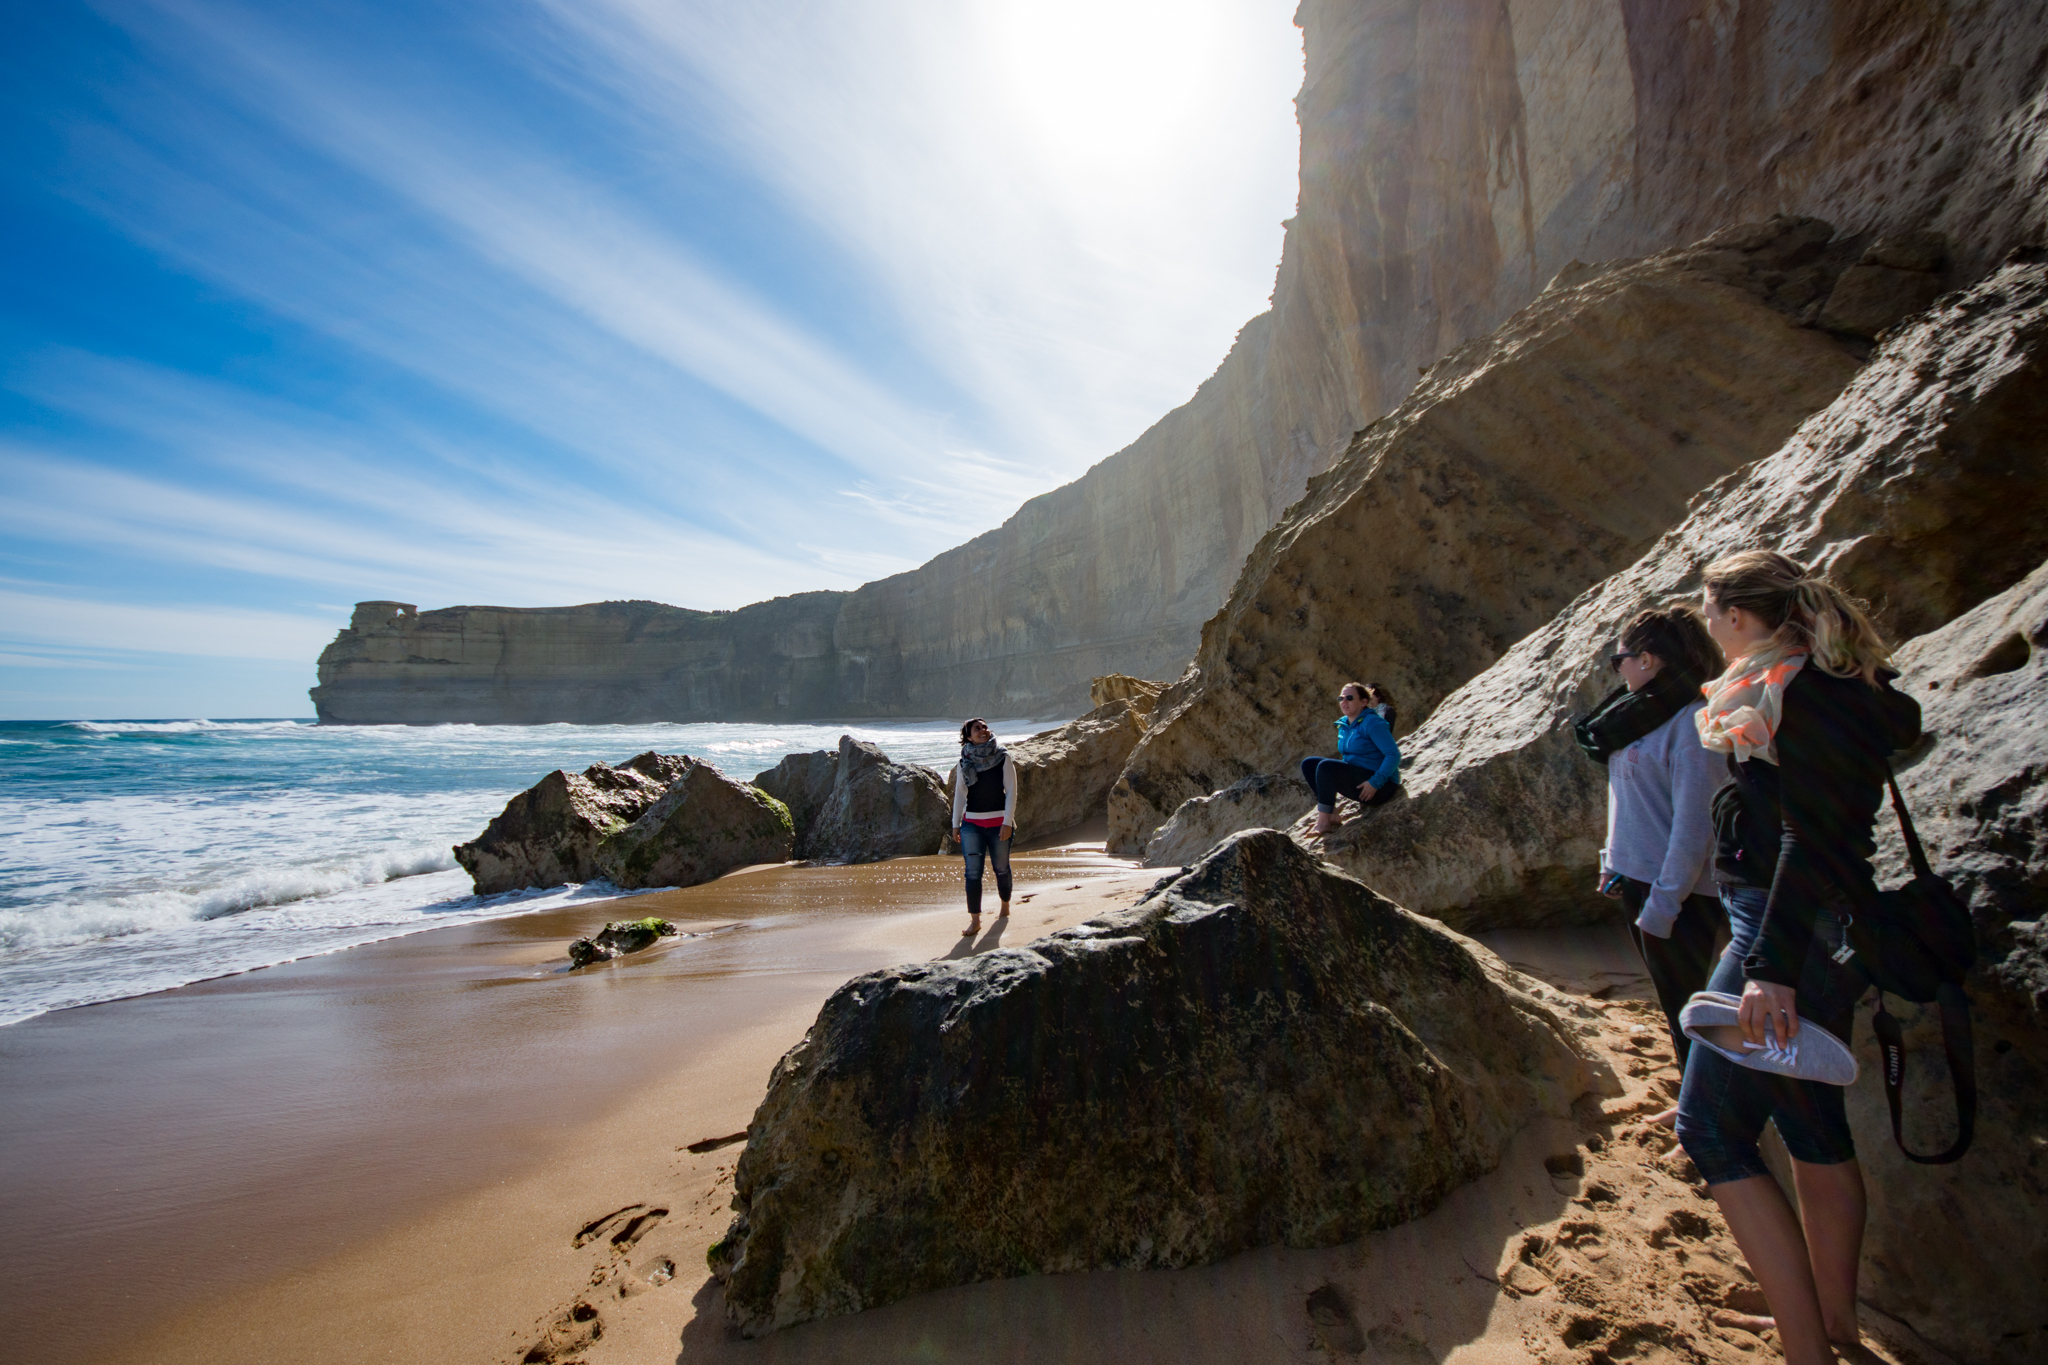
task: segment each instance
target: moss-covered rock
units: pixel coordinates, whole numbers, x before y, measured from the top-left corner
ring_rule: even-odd
[[[601,874],[621,888],[695,885],[749,864],[786,861],[792,853],[788,810],[758,788],[732,780],[708,764],[696,763],[632,823],[603,840],[593,858]]]

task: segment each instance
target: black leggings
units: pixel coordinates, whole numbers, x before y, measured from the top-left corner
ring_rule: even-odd
[[[1624,877],[1621,884],[1622,902],[1630,921],[1628,930],[1646,966],[1660,1006],[1666,1016],[1681,1074],[1689,1055],[1690,1040],[1679,1027],[1679,1013],[1692,994],[1705,989],[1720,955],[1719,948],[1728,938],[1729,918],[1718,898],[1698,894],[1686,896],[1668,939],[1646,934],[1634,924],[1651,890],[1646,882]]]
[[[1334,810],[1334,802],[1339,795],[1356,800],[1362,785],[1372,778],[1374,771],[1337,759],[1310,757],[1301,762],[1302,779],[1315,791],[1319,810],[1327,813]],[[1398,778],[1377,789],[1374,796],[1363,804],[1376,805],[1391,799],[1398,787]]]

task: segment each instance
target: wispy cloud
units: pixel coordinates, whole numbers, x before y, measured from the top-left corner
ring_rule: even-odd
[[[376,596],[534,605],[632,595],[716,607],[898,572],[997,524],[1023,500],[1078,475],[1191,392],[1264,298],[1294,189],[1291,96],[1300,58],[1286,0],[820,0],[794,7],[721,0],[519,0],[495,7],[354,0],[308,9],[216,0],[90,0],[127,43],[116,76],[81,66],[73,105],[42,111],[68,152],[41,191],[88,210],[208,291],[157,316],[118,328],[6,339],[0,376],[18,420],[0,430],[0,562],[41,586],[0,601],[0,633],[59,619],[56,601],[271,622],[214,635],[248,642],[312,603]]]
[[[117,650],[303,662],[317,655],[337,629],[336,621],[280,613],[155,605],[146,606],[0,588],[0,638],[14,644],[43,643],[85,651]]]

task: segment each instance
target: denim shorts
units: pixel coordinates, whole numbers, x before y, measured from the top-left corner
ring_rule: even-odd
[[[1846,1115],[1845,1088],[1811,1081],[1799,1081],[1740,1066],[1707,1047],[1693,1047],[1687,1060],[1678,1105],[1677,1131],[1680,1142],[1709,1186],[1769,1174],[1756,1145],[1766,1122],[1774,1123],[1788,1152],[1797,1161],[1815,1165],[1839,1164],[1854,1159],[1855,1150]],[[1848,1043],[1855,1005],[1867,987],[1859,972],[1836,965],[1831,955],[1840,945],[1848,922],[1845,913],[1824,906],[1816,914],[1814,936],[1797,995],[1801,1021],[1817,1023]],[[1731,940],[1706,989],[1740,995],[1745,983],[1741,965],[1757,939],[1770,891],[1764,888],[1724,884],[1721,897],[1730,917]]]

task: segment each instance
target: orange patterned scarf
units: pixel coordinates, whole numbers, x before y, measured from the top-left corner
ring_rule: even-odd
[[[1701,687],[1708,703],[1694,715],[1702,746],[1713,751],[1733,754],[1739,763],[1755,756],[1775,765],[1778,761],[1774,735],[1781,719],[1784,689],[1807,661],[1806,653],[1794,653],[1764,665],[1752,665],[1745,659],[1735,661],[1721,677]]]

